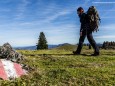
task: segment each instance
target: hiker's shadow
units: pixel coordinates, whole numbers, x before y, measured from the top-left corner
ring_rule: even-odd
[[[73,54],[46,54],[49,55],[60,55],[71,56],[92,56],[88,54],[81,54],[77,55]]]
[[[90,56],[92,55],[84,54],[77,55],[73,54],[41,54],[44,55],[55,55],[59,56],[63,55],[68,56]]]
[[[92,55],[84,54],[80,54],[83,56],[90,56]]]
[[[90,56],[92,55],[84,54],[77,55],[71,54],[37,54],[35,55],[42,56],[48,56],[46,55],[50,56],[51,55],[60,56],[64,55],[65,56]],[[33,55],[29,54],[31,56],[36,56],[32,54]]]

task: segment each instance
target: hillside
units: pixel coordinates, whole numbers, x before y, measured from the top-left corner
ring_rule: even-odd
[[[73,44],[64,43],[66,44],[61,44],[59,45],[55,48],[53,49],[65,50],[71,50],[76,49],[76,45],[71,45]]]
[[[82,54],[77,56],[72,54],[71,48],[67,50],[62,48],[58,48],[54,49],[46,50],[33,51],[27,50],[18,50],[18,52],[19,52],[26,56],[26,60],[22,63],[27,64],[31,67],[35,69],[32,71],[27,75],[15,80],[16,81],[4,81],[0,80],[0,85],[3,86],[115,86],[115,51],[113,50],[101,50],[101,55],[96,57],[92,56],[89,55],[94,52],[92,51],[94,50],[87,50],[87,48],[83,49]]]

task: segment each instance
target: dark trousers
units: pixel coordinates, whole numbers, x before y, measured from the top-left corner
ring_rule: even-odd
[[[94,53],[100,52],[99,51],[99,50],[98,46],[97,46],[92,34],[92,31],[88,30],[86,31],[85,29],[82,33],[82,36],[80,36],[79,41],[78,47],[76,51],[76,53],[81,53],[81,51],[86,35],[89,42],[93,48],[94,49]]]

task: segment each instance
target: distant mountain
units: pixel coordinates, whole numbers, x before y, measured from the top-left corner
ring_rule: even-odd
[[[27,46],[25,47],[14,47],[14,49],[19,50],[36,50],[37,47],[35,46]],[[55,48],[62,46],[68,45],[72,45],[68,43],[63,43],[65,44],[53,45],[48,45],[48,49],[52,49]]]
[[[50,49],[58,47],[58,45],[48,45],[48,49]]]
[[[36,46],[27,46],[25,47],[14,47],[14,49],[19,50],[35,50],[36,48]]]
[[[62,43],[64,44],[54,45],[48,45],[48,49],[51,49],[55,48],[60,49],[68,49],[66,50],[71,49],[76,47],[76,45],[74,45],[67,43]],[[14,47],[14,49],[19,50],[36,50],[36,46],[28,46],[24,47]],[[98,43],[97,45],[100,47],[103,45]]]
[[[66,43],[62,43],[64,44],[59,44],[58,47],[60,46],[71,45],[73,44]]]
[[[37,47],[35,46],[27,46],[25,47],[14,47],[14,49],[19,50],[36,50]],[[58,45],[48,45],[48,49],[56,48]]]

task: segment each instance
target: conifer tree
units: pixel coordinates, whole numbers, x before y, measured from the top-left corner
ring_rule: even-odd
[[[37,50],[42,49],[48,49],[48,46],[46,38],[44,33],[42,32],[40,32],[40,33],[37,45]]]

